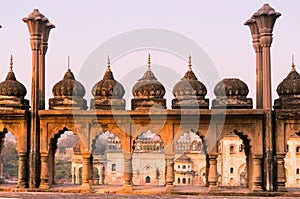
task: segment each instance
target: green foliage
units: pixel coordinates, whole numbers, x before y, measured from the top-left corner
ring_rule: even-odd
[[[9,174],[10,177],[17,177],[18,175],[18,155],[16,149],[16,144],[13,140],[9,139],[5,139],[5,141],[2,147],[1,151],[0,160],[3,165],[3,174]]]
[[[71,163],[70,161],[62,160],[56,160],[56,173],[55,178],[58,179],[71,179],[72,175],[71,177]]]

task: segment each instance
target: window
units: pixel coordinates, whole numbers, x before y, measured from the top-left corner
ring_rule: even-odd
[[[230,146],[230,154],[236,153],[235,152],[234,146]]]
[[[188,169],[190,169],[190,165],[188,165]]]
[[[180,184],[180,178],[178,178],[177,181],[178,184]]]
[[[296,149],[296,153],[300,153],[300,146],[297,146]]]
[[[116,171],[116,164],[112,164],[112,171]]]
[[[178,165],[178,169],[180,169],[180,165]]]
[[[148,175],[146,178],[146,183],[150,183],[150,177]]]
[[[296,174],[299,174],[300,173],[300,169],[298,167],[296,170]]]
[[[183,178],[183,184],[186,184],[186,178]]]
[[[242,144],[240,144],[239,148],[239,152],[243,152],[244,148],[244,145]]]
[[[182,169],[186,169],[186,165],[184,165],[183,164]]]
[[[231,167],[230,170],[231,175],[234,171],[234,168]]]
[[[188,178],[188,184],[190,184],[190,178]]]

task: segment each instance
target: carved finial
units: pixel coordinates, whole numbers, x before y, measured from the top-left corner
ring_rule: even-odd
[[[13,72],[13,55],[11,53],[10,58],[10,72]]]
[[[292,69],[290,70],[295,71],[294,57],[293,53],[292,56]]]
[[[151,57],[149,52],[148,57],[148,71],[150,71],[151,63]]]
[[[68,71],[70,68],[70,56],[68,54],[68,64],[67,62],[68,66]]]
[[[108,54],[107,61],[107,71],[110,71],[110,59]]]
[[[192,67],[191,59],[191,55],[189,55],[188,62],[188,70],[191,71],[192,70],[191,66]]]

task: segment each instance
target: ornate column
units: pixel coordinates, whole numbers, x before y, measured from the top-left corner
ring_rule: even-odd
[[[41,89],[39,84],[40,80],[39,63],[39,56],[42,40],[43,34],[47,25],[49,21],[45,16],[38,11],[38,9],[34,9],[34,11],[26,17],[25,16],[22,20],[27,24],[30,35],[30,42],[32,53],[32,78],[31,101],[31,113],[30,146],[29,162],[30,168],[30,176],[29,183],[31,188],[36,188],[39,186],[40,176],[40,172],[39,149],[39,137],[40,133],[38,113],[39,107],[39,94]]]
[[[28,177],[27,158],[28,160],[27,152],[19,152],[18,155],[18,187],[21,188],[27,188],[28,186]]]
[[[169,189],[173,189],[174,185],[174,176],[175,178],[174,171],[174,163],[175,155],[173,154],[167,154],[165,155],[166,163],[166,188]]]
[[[281,14],[277,12],[267,4],[264,4],[262,8],[257,11],[259,12],[254,13],[253,18],[256,22],[257,26],[259,30],[259,34],[260,44],[262,48],[263,56],[262,60],[263,68],[263,95],[264,93],[263,108],[266,109],[270,110],[272,109],[271,86],[271,65],[270,48],[272,43],[273,37],[272,38],[273,34],[272,35],[274,25],[276,20]]]
[[[209,189],[212,190],[216,189],[217,187],[218,176],[217,175],[217,159],[218,155],[216,154],[209,154],[209,168],[208,181]]]
[[[280,191],[283,192],[287,191],[285,187],[286,179],[285,163],[284,159],[286,155],[286,153],[284,152],[279,152],[276,154],[277,168],[277,178],[276,182],[277,188],[276,186],[276,191]]]
[[[262,49],[260,44],[259,35],[259,30],[256,22],[254,18],[252,16],[251,19],[248,20],[243,24],[249,26],[251,32],[252,38],[253,47],[256,54],[256,107],[257,109],[261,109],[263,108],[262,104],[264,95],[263,94],[263,77],[262,58]]]
[[[261,154],[256,154],[254,155],[253,156],[253,160],[252,158],[253,163],[252,178],[252,191],[262,191],[262,159],[263,155]]]
[[[132,178],[133,174],[132,167],[132,154],[130,153],[124,153],[124,167],[123,178],[124,182],[123,189],[125,191],[132,191],[133,189]]]
[[[40,188],[49,188],[48,175],[49,175],[48,170],[49,166],[48,161],[48,153],[42,153],[40,154],[41,156],[41,181]]]
[[[89,182],[90,176],[90,161],[91,155],[88,153],[82,153],[82,165],[83,163],[82,172],[82,183],[81,187],[82,191],[90,191],[90,186]]]
[[[38,97],[39,95],[38,106],[39,106],[38,109],[40,110],[44,110],[45,108],[45,56],[47,52],[48,48],[48,42],[50,31],[52,28],[56,28],[55,27],[52,23],[48,22],[46,25],[42,34],[42,40],[40,49],[39,60],[39,92]]]

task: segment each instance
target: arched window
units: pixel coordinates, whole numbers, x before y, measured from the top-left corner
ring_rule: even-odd
[[[235,148],[234,150],[235,147],[234,146],[230,146],[230,154],[236,153],[235,152]]]
[[[146,179],[146,183],[150,183],[150,176],[147,176]]]
[[[300,173],[300,169],[298,167],[296,170],[296,174],[299,174]]]
[[[300,146],[297,146],[296,149],[296,153],[300,153]]]
[[[178,184],[180,184],[180,178],[178,178],[177,181]]]
[[[186,184],[186,178],[183,178],[183,184]]]
[[[183,164],[182,169],[186,169],[186,165],[184,165]]]
[[[180,165],[178,165],[178,169],[180,169]]]
[[[234,168],[231,167],[230,170],[231,175],[234,171]]]
[[[188,184],[190,184],[190,178],[188,178]]]
[[[243,152],[244,148],[244,145],[242,144],[240,144],[239,148],[239,152]]]

